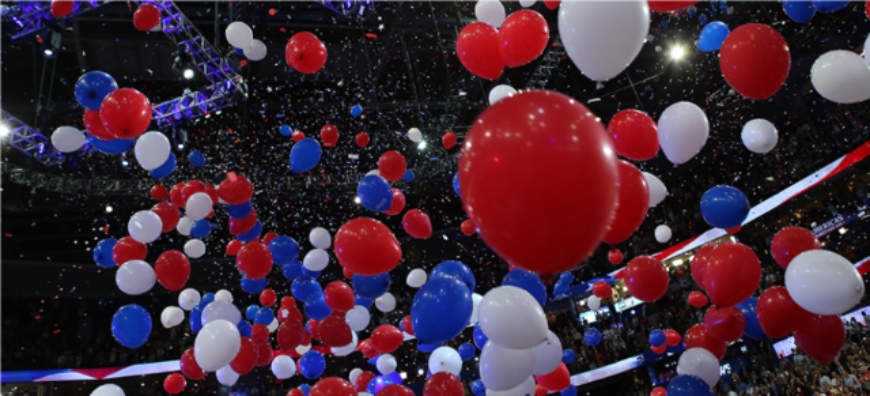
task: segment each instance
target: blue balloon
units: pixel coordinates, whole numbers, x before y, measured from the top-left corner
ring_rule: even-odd
[[[667,387],[667,396],[712,396],[715,394],[710,387],[701,378],[691,375],[679,375],[670,381]]]
[[[299,368],[302,375],[309,380],[317,378],[322,374],[326,366],[326,361],[321,353],[312,350],[307,352],[299,358]]]
[[[402,180],[406,182],[412,182],[415,180],[415,176],[412,170],[408,169],[403,176]]]
[[[302,275],[308,276],[312,278],[317,279],[320,275],[322,273],[322,269],[321,271],[312,271],[308,269],[303,266],[301,269],[302,273]]]
[[[112,92],[118,89],[118,85],[114,78],[105,72],[97,71],[91,71],[80,76],[75,85],[75,96],[77,101],[88,110],[99,111],[102,103],[105,97]]]
[[[765,337],[765,335],[759,323],[756,308],[757,304],[757,300],[754,296],[747,299],[737,304],[737,305],[744,317],[745,321],[744,335],[753,339],[759,340]]]
[[[167,177],[173,173],[177,166],[177,159],[174,153],[170,152],[169,156],[165,162],[157,168],[151,170],[150,172],[152,177],[156,179],[161,179]]]
[[[486,388],[482,381],[480,380],[476,380],[472,382],[471,382],[470,386],[472,393],[476,396],[485,396],[486,394]]]
[[[473,306],[470,289],[458,279],[447,277],[430,277],[428,281],[418,290],[413,299],[411,307],[411,320],[415,335],[420,342],[427,343],[441,343],[452,339],[461,332],[468,324],[471,317]]]
[[[112,251],[117,241],[115,238],[106,238],[97,243],[93,251],[93,258],[96,264],[102,267],[107,268],[115,267],[116,265],[113,258]]]
[[[205,155],[201,151],[197,150],[193,150],[188,156],[188,159],[191,164],[196,167],[201,167],[205,165],[206,159]]]
[[[241,279],[241,286],[243,290],[249,294],[254,294],[259,293],[265,289],[267,282],[267,278],[266,277],[256,280],[245,278]]]
[[[236,219],[241,219],[245,218],[250,215],[253,208],[251,201],[238,205],[228,205],[226,210],[229,217]]]
[[[104,140],[97,138],[90,134],[88,134],[87,136],[89,144],[97,150],[103,153],[113,155],[124,153],[131,149],[135,141],[134,139],[124,139]]]
[[[379,355],[373,358],[368,359],[368,363],[371,365],[376,367],[378,358],[381,356]]]
[[[432,352],[443,345],[442,343],[436,343],[432,344],[420,343],[418,341],[417,349],[421,352],[426,353],[430,353]]]
[[[488,341],[488,337],[483,333],[482,329],[479,323],[475,325],[473,330],[472,337],[473,341],[475,345],[478,349],[482,350],[485,345]]]
[[[246,319],[250,320],[254,320],[258,311],[259,311],[260,307],[254,304],[255,305],[251,305],[246,309],[245,314]]]
[[[732,228],[741,225],[748,214],[751,207],[747,197],[739,190],[731,186],[725,185],[718,185],[709,189],[703,196],[700,203],[701,213],[705,221],[712,226],[724,229]]]
[[[560,396],[576,396],[577,394],[577,388],[573,386],[569,386],[569,387],[565,389],[560,392]]]
[[[601,334],[596,328],[590,328],[585,331],[584,339],[587,344],[591,346],[595,346],[599,344],[601,340]]]
[[[303,392],[304,396],[308,396],[311,388],[310,385],[306,384],[301,384],[297,389],[301,390]]]
[[[207,237],[210,233],[211,229],[211,224],[206,219],[202,219],[193,223],[190,228],[189,233],[191,237],[196,238],[203,238]]]
[[[377,275],[371,276],[358,275],[354,275],[352,279],[352,285],[356,295],[370,299],[375,299],[383,295],[388,291],[391,284],[391,279],[389,273],[385,273]]]
[[[322,294],[316,294],[307,300],[304,307],[305,313],[309,318],[316,320],[322,320],[328,317],[332,312],[332,310],[325,301],[324,295]]]
[[[290,155],[290,162],[291,170],[295,173],[301,173],[306,172],[314,168],[319,162],[321,158],[322,152],[320,144],[315,140],[311,138],[303,138],[292,147]]]
[[[811,21],[815,14],[816,10],[812,3],[805,0],[783,0],[782,5],[787,16],[795,22],[803,24]]]
[[[401,377],[397,383],[394,378],[389,376],[381,375],[375,377],[371,379],[366,388],[366,392],[367,392],[373,395],[377,393],[388,385],[397,384],[401,384]]]
[[[288,263],[297,258],[300,250],[299,244],[292,238],[287,236],[279,236],[271,240],[268,246],[272,254],[274,264],[279,265],[283,265]]]
[[[358,104],[355,104],[351,109],[351,115],[355,117],[360,116],[358,115],[362,114],[363,110],[362,106]]]
[[[190,312],[189,319],[189,324],[192,332],[197,333],[201,330],[203,326],[201,322],[201,318],[202,312],[206,304],[202,304],[202,299],[199,305],[198,303]]]
[[[290,281],[293,281],[302,275],[302,263],[293,259],[292,261],[282,266],[282,272],[286,279]]]
[[[659,329],[654,329],[656,330],[651,331],[648,338],[649,343],[653,346],[658,347],[664,345],[666,341],[666,336],[663,331]]]
[[[213,293],[205,293],[207,294],[203,295],[199,304],[201,304],[203,309],[207,305],[215,300],[215,294]]]
[[[570,349],[565,349],[564,351],[563,349],[562,359],[563,363],[568,364],[572,363],[576,360],[576,355],[574,351]]]
[[[361,204],[366,208],[375,212],[382,212],[388,210],[392,203],[392,190],[387,180],[380,176],[376,175],[368,175],[359,182],[357,189],[357,195],[360,199]]]
[[[819,12],[824,13],[831,13],[842,9],[849,5],[852,0],[812,0],[812,4]]]
[[[293,132],[292,128],[288,125],[285,124],[280,126],[279,131],[281,135],[287,137],[291,136]]]
[[[316,279],[306,276],[299,276],[292,282],[291,291],[292,295],[299,301],[306,302],[310,299],[323,294],[323,289]]]
[[[706,25],[702,30],[699,37],[698,46],[701,51],[708,52],[719,50],[726,37],[731,32],[727,25],[719,21],[714,21]]]
[[[241,234],[236,236],[236,239],[244,243],[250,242],[258,238],[262,231],[262,224],[258,219],[250,231]]]
[[[250,338],[252,335],[252,325],[248,322],[244,320],[242,320],[237,324],[237,328],[241,336]]]
[[[557,283],[563,283],[569,286],[574,280],[574,275],[569,272],[564,272],[562,273],[561,273],[557,281]]]
[[[539,303],[542,306],[546,304],[547,296],[546,288],[538,275],[521,269],[514,269],[507,273],[502,280],[501,285],[506,285],[518,287],[530,293]]]
[[[264,307],[259,309],[255,315],[254,322],[256,324],[260,324],[268,326],[275,318],[274,313],[269,307]]]
[[[149,338],[152,328],[152,320],[149,313],[141,306],[134,304],[129,304],[120,308],[113,317],[111,327],[113,335],[118,342],[126,347],[135,349],[143,345]]]
[[[452,260],[448,260],[437,265],[431,272],[428,279],[438,278],[440,277],[453,278],[459,280],[467,286],[470,292],[475,291],[475,280],[473,272],[466,265],[461,262]]]
[[[367,310],[371,307],[373,303],[373,299],[368,298],[357,295],[355,295],[355,305],[364,306]]]
[[[475,347],[470,343],[465,343],[461,344],[457,350],[460,356],[462,361],[467,361],[472,360],[476,352]]]
[[[461,198],[461,195],[459,181],[459,174],[457,171],[454,176],[452,180],[452,185],[454,190],[457,195]]]

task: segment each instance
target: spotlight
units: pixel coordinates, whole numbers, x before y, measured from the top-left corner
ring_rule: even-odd
[[[354,202],[358,204],[361,203],[361,200],[359,196],[357,196],[354,198]]]
[[[184,69],[183,73],[183,77],[188,80],[193,78],[194,76],[194,72],[193,70],[188,68],[189,69]]]
[[[676,45],[670,48],[669,55],[671,59],[677,61],[683,59],[686,55],[686,50],[684,46],[680,45]]]
[[[184,149],[184,145],[183,143],[179,143],[177,146],[177,147],[179,150],[183,150]]]
[[[173,72],[180,76],[182,76],[186,79],[192,79],[194,75],[195,64],[192,56],[188,53],[177,50],[175,54],[171,68]]]
[[[113,211],[113,207],[111,205],[107,205],[105,208],[105,212],[108,213],[112,213]]]
[[[54,50],[51,48],[46,47],[46,48],[43,49],[43,53],[44,57],[50,59],[54,57]]]
[[[10,130],[8,126],[4,124],[0,124],[0,138],[4,138],[9,135],[10,131]]]
[[[417,147],[420,151],[421,150],[425,149],[427,145],[425,141],[420,141]]]

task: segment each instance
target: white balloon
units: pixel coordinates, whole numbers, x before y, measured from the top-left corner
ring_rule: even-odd
[[[84,145],[86,138],[83,132],[77,128],[70,126],[62,126],[57,128],[51,136],[51,141],[54,148],[61,152],[66,153],[73,152],[79,149]]]
[[[346,356],[355,351],[358,344],[358,337],[356,333],[352,331],[352,341],[350,344],[340,347],[333,347],[331,348],[333,355],[343,357],[341,356]]]
[[[277,329],[279,327],[279,323],[277,319],[273,317],[273,319],[267,327],[270,333],[274,333]]]
[[[765,154],[774,149],[778,141],[778,133],[776,128],[770,121],[763,119],[753,119],[745,124],[741,133],[741,138],[743,143],[752,153]]]
[[[241,314],[238,309],[230,302],[218,300],[216,300],[206,305],[201,314],[201,321],[203,325],[219,320],[225,320],[231,323],[239,323],[242,318]]]
[[[481,352],[479,365],[480,377],[487,389],[499,391],[512,389],[522,384],[532,373],[535,363],[536,354],[534,349],[510,349],[504,348],[492,342],[487,342]]]
[[[364,330],[369,325],[370,321],[370,314],[368,310],[364,306],[356,305],[350,310],[346,313],[345,320],[351,328],[352,331],[357,332]]]
[[[358,391],[357,396],[374,396],[370,393],[366,392],[359,392]]]
[[[461,357],[457,351],[450,347],[443,346],[434,350],[430,356],[428,362],[429,371],[433,374],[440,372],[448,372],[458,377],[462,367],[462,362]]]
[[[666,225],[660,225],[656,227],[654,232],[657,242],[662,243],[667,243],[671,239],[672,235],[672,230]]]
[[[245,23],[236,21],[229,24],[226,30],[226,37],[228,42],[233,46],[237,48],[246,48],[250,47],[253,41],[253,33],[250,27]]]
[[[870,34],[868,34],[868,36],[866,40],[865,41],[863,49],[863,57],[866,63],[870,64]]]
[[[139,295],[147,292],[152,289],[156,281],[156,275],[154,270],[147,262],[140,260],[130,260],[121,265],[116,272],[116,283],[121,291],[129,295]]]
[[[411,128],[410,128],[407,134],[408,134],[409,141],[410,140],[415,143],[419,143],[423,139],[421,130],[415,127]]]
[[[377,358],[376,366],[379,372],[383,375],[387,375],[395,371],[397,366],[397,362],[394,356],[390,354],[384,354]]]
[[[190,219],[193,222],[203,219],[211,212],[213,204],[210,196],[204,192],[197,192],[189,197],[185,207],[185,211],[186,217]]]
[[[354,385],[355,385],[359,375],[363,373],[363,370],[355,367],[356,368],[352,369],[350,373],[348,378],[350,383]]]
[[[135,158],[141,167],[146,170],[152,170],[157,168],[164,164],[169,157],[171,150],[171,145],[168,139],[163,133],[156,131],[150,131],[141,135],[137,140],[134,147]]]
[[[122,388],[115,384],[104,384],[93,390],[90,394],[90,396],[125,396],[125,393]]]
[[[595,295],[591,295],[591,296],[587,298],[587,304],[591,310],[595,311],[599,309],[601,305],[601,299]]]
[[[158,238],[162,231],[162,221],[158,215],[151,211],[145,210],[137,212],[129,219],[127,227],[129,235],[135,240],[141,243],[148,243],[152,242]]]
[[[822,97],[837,103],[847,104],[860,102],[870,99],[870,66],[858,55],[850,51],[842,50],[834,50],[824,54],[817,59],[811,68],[811,80],[814,88]]]
[[[494,104],[500,100],[513,95],[518,91],[509,85],[504,84],[500,84],[495,87],[490,91],[489,96],[489,101],[490,105]]]
[[[295,375],[296,371],[296,366],[294,360],[290,356],[284,355],[279,355],[272,360],[271,365],[271,369],[274,375],[279,379],[287,379]]]
[[[194,259],[198,258],[203,256],[206,250],[204,242],[198,239],[191,239],[185,243],[184,247],[184,251],[187,256]]]
[[[321,249],[313,249],[306,254],[303,260],[303,267],[309,270],[314,272],[321,271],[326,268],[329,262],[329,255],[325,250]]]
[[[698,154],[708,139],[709,133],[709,123],[706,115],[702,109],[693,103],[684,101],[670,105],[661,115],[658,122],[658,137],[662,150],[670,161],[675,164],[682,164],[688,161]]]
[[[646,180],[649,191],[650,199],[649,207],[653,207],[657,205],[663,201],[667,196],[668,192],[666,187],[660,179],[654,175],[646,172],[642,172],[642,173]]]
[[[233,370],[229,365],[227,365],[217,370],[216,376],[220,384],[227,386],[231,386],[235,384],[238,379],[240,375]]]
[[[546,317],[540,305],[534,297],[526,291],[520,288],[512,286],[502,286],[492,289],[484,295],[478,309],[478,319],[482,330],[489,339],[488,344],[493,343],[505,348],[518,349],[526,349],[533,348],[547,339],[548,330]],[[525,378],[526,374],[520,378]]]
[[[378,310],[382,312],[387,313],[393,311],[396,307],[396,298],[389,292],[379,297],[375,300],[375,304]]]
[[[299,355],[303,355],[307,352],[311,350],[311,345],[310,343],[307,345],[300,345],[295,348],[295,350]]]
[[[499,0],[478,0],[475,6],[475,17],[480,21],[491,25],[496,28],[499,28],[506,18],[506,12],[504,7]]]
[[[314,247],[320,249],[329,249],[331,245],[331,237],[328,231],[324,228],[320,227],[315,227],[317,228],[312,229],[309,235],[309,240]]]
[[[489,389],[486,390],[486,396],[527,396],[534,395],[535,391],[535,387],[536,383],[533,377],[529,376],[522,384],[514,388],[508,390],[500,391],[493,390]]]
[[[473,293],[472,295],[473,309],[471,317],[469,321],[471,325],[477,324],[479,320],[479,307],[480,303],[483,299],[483,296],[477,293]]]
[[[265,44],[261,41],[257,39],[253,39],[250,46],[246,47],[243,51],[246,58],[251,61],[259,61],[265,58],[267,54],[267,48]]]
[[[607,81],[618,75],[635,59],[644,43],[649,30],[650,18],[647,2],[641,1],[566,1],[560,4],[558,18],[559,34],[569,57],[582,73],[594,81]]]
[[[194,352],[195,360],[202,369],[208,372],[213,372],[229,364],[236,355],[240,348],[240,334],[235,324],[225,320],[216,320],[205,325],[196,336],[194,348]]]
[[[185,216],[180,218],[178,223],[176,229],[181,235],[185,236],[189,236],[190,230],[192,226],[192,222],[189,218]]]
[[[560,339],[552,331],[548,331],[547,341],[534,348],[536,357],[534,367],[532,373],[536,375],[543,375],[548,374],[557,369],[562,361],[563,351]]]
[[[215,293],[215,301],[224,301],[232,303],[233,301],[233,296],[231,292],[225,289],[222,289]]]
[[[174,306],[168,306],[162,311],[161,316],[161,322],[164,328],[170,328],[179,325],[184,319],[184,312],[181,308]]]
[[[378,169],[374,169],[367,172],[365,176],[373,175],[380,176],[379,170]]]
[[[416,268],[409,272],[407,276],[406,281],[407,285],[413,288],[418,288],[425,284],[427,280],[427,274],[423,269]]]
[[[850,261],[836,253],[825,250],[811,250],[802,253],[794,258],[788,265],[785,276],[785,285],[790,295],[797,305],[810,312],[821,315],[840,315],[859,303],[865,292],[864,283],[861,276]]]
[[[200,293],[196,290],[191,288],[187,288],[182,291],[179,295],[178,300],[179,306],[184,310],[189,311],[195,307],[199,303],[201,299]]]
[[[710,352],[703,348],[698,347],[691,348],[683,352],[679,359],[676,372],[680,375],[693,375],[704,380],[712,389],[720,379],[720,369],[719,360]]]
[[[519,2],[522,7],[527,8],[528,8],[534,5],[536,1],[537,0],[520,0]]]

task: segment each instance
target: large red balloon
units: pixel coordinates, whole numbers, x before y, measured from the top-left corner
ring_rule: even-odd
[[[507,67],[515,67],[522,66],[531,62],[541,55],[546,48],[549,40],[549,28],[545,19],[537,12],[525,9],[514,12],[505,19],[498,31],[499,49],[502,60]]]
[[[406,200],[404,194],[400,190],[393,188],[392,191],[392,202],[390,207],[387,211],[383,212],[388,215],[395,215],[401,212],[405,208]]]
[[[382,354],[390,353],[396,350],[402,343],[404,337],[402,331],[394,326],[385,324],[376,327],[371,336],[371,344],[375,350]]]
[[[448,396],[463,395],[464,393],[463,387],[461,381],[453,374],[446,372],[439,372],[434,374],[426,380],[423,390],[423,396]]]
[[[603,240],[610,244],[616,244],[626,240],[632,235],[643,222],[646,216],[649,206],[649,189],[645,177],[635,166],[623,160],[618,160],[618,167],[619,175],[618,204],[615,214],[607,229]]]
[[[424,212],[418,209],[412,209],[405,213],[403,217],[402,224],[405,231],[411,236],[418,239],[426,239],[432,236],[432,226],[428,215]]]
[[[826,316],[811,314],[811,317],[807,322],[796,328],[794,333],[795,343],[809,356],[823,364],[829,364],[833,362],[843,347],[845,339],[845,330],[841,319],[836,315]]]
[[[155,200],[160,201],[166,200],[169,196],[169,192],[165,186],[158,184],[151,188],[150,193],[151,197]]]
[[[475,231],[473,223],[468,218],[461,223],[460,228],[461,231],[464,235],[469,236],[475,233]]]
[[[184,377],[180,374],[176,373],[172,373],[167,376],[164,380],[163,386],[165,391],[170,394],[177,394],[183,391],[186,385],[186,381]]]
[[[707,311],[704,318],[704,324],[709,334],[718,339],[726,343],[739,339],[743,334],[745,327],[745,319],[740,309],[735,306],[720,308],[712,305]]]
[[[699,249],[691,260],[690,267],[692,277],[696,284],[703,290],[705,290],[704,281],[705,270],[706,270],[708,263],[709,253],[719,245],[713,244],[708,244]]]
[[[561,391],[571,386],[570,374],[565,364],[561,362],[558,367],[553,371],[545,375],[536,375],[535,378],[538,384],[539,385],[550,391]]]
[[[253,369],[258,359],[258,352],[253,341],[247,337],[242,337],[239,350],[230,364],[232,370],[241,375],[245,375]]]
[[[233,172],[229,172],[225,180],[220,183],[217,188],[217,193],[220,198],[229,204],[234,205],[240,205],[249,201],[253,195],[254,190],[253,185],[247,178],[241,175],[238,175]]]
[[[392,231],[382,223],[374,219],[361,217],[349,221],[340,227],[334,238],[335,253],[341,266],[350,270],[355,274],[368,276],[377,275],[391,270],[397,266],[402,257],[402,253],[400,245]]]
[[[693,5],[699,1],[697,0],[648,0],[648,4],[651,11],[660,13],[678,11]]]
[[[720,50],[719,64],[724,78],[733,89],[747,98],[759,100],[768,98],[774,95],[784,83],[788,75],[790,67],[790,53],[787,43],[779,32],[767,25],[758,23],[748,23],[735,28],[725,39]]]
[[[459,181],[465,211],[477,227],[477,231],[487,244],[506,261],[532,272],[553,274],[574,268],[588,258],[600,242],[614,213],[618,187],[617,161],[604,128],[587,108],[573,99],[560,93],[543,90],[521,92],[501,100],[484,111],[474,123],[465,140],[459,162]]]
[[[328,377],[317,382],[310,390],[308,396],[356,396],[357,392],[353,385],[341,378],[335,377]]]
[[[116,137],[123,139],[133,139],[143,134],[151,123],[152,111],[151,105],[147,97],[137,90],[130,88],[120,88],[108,94],[104,99],[100,108],[100,116],[105,129]]]
[[[245,277],[249,279],[255,280],[263,278],[270,272],[273,262],[273,258],[271,252],[267,246],[259,242],[252,242],[243,246],[238,253],[236,257],[236,264],[238,269],[245,273]]]
[[[821,245],[819,241],[812,232],[804,228],[791,226],[793,227],[786,227],[776,233],[771,242],[771,253],[774,259],[781,267],[785,269],[794,257],[806,251],[821,249]]]
[[[117,242],[113,248],[112,253],[114,262],[118,265],[122,265],[128,261],[133,260],[145,260],[148,250],[146,245],[137,241],[130,237],[124,237],[117,241]]]
[[[456,51],[461,64],[470,72],[476,76],[490,80],[496,79],[501,75],[504,68],[504,62],[501,57],[499,32],[492,26],[483,22],[473,22],[463,28],[457,38]]]
[[[133,23],[135,28],[140,31],[148,31],[158,26],[161,18],[161,12],[154,4],[143,4],[134,12],[133,19]]]
[[[320,137],[324,147],[335,147],[336,144],[339,138],[339,133],[338,128],[331,124],[326,124],[321,128],[321,132]]]
[[[645,302],[652,302],[657,300],[664,296],[667,291],[669,282],[669,278],[667,270],[662,262],[650,256],[640,256],[633,259],[628,263],[623,272],[623,279],[626,286],[631,295]]]
[[[379,159],[378,164],[378,168],[380,175],[385,179],[391,182],[395,182],[402,179],[407,169],[407,165],[405,157],[397,151],[392,150],[384,153]]]
[[[759,286],[761,278],[761,263],[752,249],[743,244],[735,242],[720,244],[708,254],[708,263],[703,275],[704,288],[712,303],[720,307],[728,307],[739,303],[750,297]]]
[[[162,286],[171,291],[178,291],[182,289],[188,280],[190,273],[190,265],[187,256],[183,253],[177,250],[168,250],[161,254],[156,261],[154,269],[158,280]]]
[[[293,350],[302,343],[304,336],[305,330],[300,321],[287,319],[278,328],[276,337],[279,345],[282,350]]]
[[[358,392],[365,392],[370,381],[376,377],[376,374],[370,371],[363,371],[357,378],[355,383],[355,387]]]
[[[316,36],[309,32],[300,32],[293,35],[288,42],[285,49],[285,62],[292,68],[304,74],[312,74],[317,72],[322,69],[327,60],[327,51],[325,46]]]
[[[176,227],[180,219],[180,213],[177,207],[170,202],[160,202],[152,207],[150,210],[159,216],[162,223],[162,232],[167,233]]]
[[[355,298],[354,293],[351,287],[345,283],[340,281],[334,281],[329,283],[324,290],[324,298],[326,303],[333,311],[342,313],[351,310],[355,304]],[[338,345],[341,346],[348,344]]]
[[[322,320],[318,328],[321,341],[326,345],[333,347],[342,347],[350,344],[353,340],[352,330],[346,322],[343,314],[333,314]]]
[[[613,140],[615,150],[620,155],[631,160],[644,161],[655,157],[660,149],[657,132],[657,126],[654,120],[644,112],[633,109],[619,111],[610,121],[607,126],[608,132]]]
[[[687,330],[683,338],[686,349],[698,347],[706,349],[719,359],[723,358],[726,351],[727,345],[711,335],[703,324],[696,324]]]
[[[105,129],[105,127],[102,122],[99,111],[90,110],[86,110],[84,114],[84,125],[88,132],[95,137],[102,140],[113,140],[117,138]]]
[[[693,307],[697,308],[701,308],[707,305],[709,302],[706,296],[702,292],[694,291],[689,294],[688,299],[689,304]]]
[[[180,359],[180,370],[185,377],[192,380],[199,380],[205,378],[207,373],[200,367],[196,361],[194,353],[194,348],[190,346],[182,355]]]
[[[414,396],[414,393],[408,388],[402,385],[398,384],[392,384],[388,385],[376,393],[379,396]]]
[[[442,137],[442,144],[444,148],[448,150],[452,148],[456,145],[457,141],[457,137],[456,137],[455,133],[448,131]]]
[[[796,304],[784,287],[777,286],[766,290],[758,297],[756,308],[758,321],[762,329],[767,336],[774,339],[788,336],[797,328],[808,322],[811,318],[811,314]]]
[[[52,0],[50,7],[50,12],[53,18],[61,18],[67,16],[73,12],[75,7],[75,4],[73,0]]]
[[[592,290],[593,294],[599,298],[604,299],[612,297],[612,289],[608,283],[602,280],[593,283]]]
[[[369,135],[365,132],[360,132],[356,135],[355,139],[355,143],[356,143],[358,147],[362,148],[368,145],[368,144],[370,140]]]

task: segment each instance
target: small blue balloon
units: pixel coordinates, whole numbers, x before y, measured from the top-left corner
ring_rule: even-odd
[[[653,346],[659,347],[665,344],[666,340],[666,336],[663,331],[659,329],[654,329],[656,330],[651,331],[648,338],[649,343]]]
[[[412,170],[408,169],[403,176],[402,180],[409,183],[414,181],[416,179]]]
[[[76,100],[84,107],[89,110],[99,111],[103,101],[108,94],[118,89],[118,85],[114,78],[105,72],[97,71],[91,71],[80,76],[76,83],[74,88]]]
[[[485,345],[488,341],[488,337],[483,333],[482,329],[479,323],[474,326],[472,335],[472,339],[475,345],[478,349],[482,350]]]
[[[451,277],[431,277],[417,292],[412,301],[410,316],[415,335],[420,342],[427,343],[442,343],[450,340],[459,334],[468,324],[471,317],[473,306],[470,289],[459,280]]]
[[[703,25],[707,23],[707,18],[705,14],[701,14],[699,17],[699,23]]]
[[[324,295],[322,294],[316,294],[307,300],[304,307],[305,313],[309,318],[316,320],[322,320],[328,317],[332,312],[332,310],[325,301]]]
[[[591,346],[595,346],[599,344],[601,340],[601,334],[596,328],[590,328],[585,331],[584,339],[587,344]]]
[[[246,310],[245,315],[246,319],[250,320],[254,320],[258,311],[259,311],[260,307],[256,305],[250,305]]]
[[[318,279],[320,275],[323,271],[312,271],[308,269],[303,266],[301,269],[303,275],[308,276],[315,279]]]
[[[102,267],[107,268],[115,267],[116,265],[113,258],[112,251],[117,241],[115,238],[106,238],[97,243],[93,251],[93,258],[96,264]]]
[[[570,285],[574,280],[574,275],[569,272],[565,272],[561,273],[557,281],[557,283],[565,283],[566,285]]]
[[[177,166],[177,159],[174,153],[170,152],[169,156],[165,162],[157,168],[150,170],[151,176],[155,179],[161,179],[170,176],[175,170]]]
[[[282,272],[286,279],[290,281],[293,281],[302,275],[302,263],[293,259],[292,261],[282,266]]]
[[[373,358],[368,359],[368,363],[371,365],[376,367],[378,358],[380,357],[380,355]]]
[[[568,364],[572,363],[576,360],[576,355],[574,351],[570,349],[565,349],[564,351],[563,349],[562,359],[563,363]]]
[[[472,382],[471,382],[470,386],[472,393],[476,396],[485,396],[486,394],[486,388],[482,381],[480,380],[476,380]]]
[[[744,335],[753,339],[759,340],[765,337],[765,335],[759,323],[756,308],[757,304],[757,300],[755,297],[751,297],[737,304],[737,305],[744,317],[745,321]]]
[[[312,350],[307,352],[301,357],[299,359],[299,368],[302,375],[309,380],[320,377],[326,366],[326,361],[321,353]]]
[[[152,321],[149,313],[141,306],[134,304],[129,304],[120,308],[113,317],[111,327],[113,335],[118,342],[126,347],[134,349],[143,345],[149,338],[152,328]]]
[[[250,231],[241,234],[236,236],[236,239],[244,243],[250,242],[258,238],[262,231],[262,224],[258,219]]]
[[[474,275],[468,266],[461,262],[453,260],[448,260],[437,265],[431,272],[428,279],[443,277],[450,278],[454,278],[464,283],[472,293],[475,289],[475,280]]]
[[[103,153],[113,155],[124,153],[131,149],[135,141],[134,139],[124,139],[104,140],[97,138],[90,134],[88,134],[87,136],[89,144],[97,150]]]
[[[258,310],[256,314],[254,320],[253,318],[255,324],[260,324],[268,326],[275,318],[273,311],[267,307],[263,307]]]
[[[318,295],[323,295],[323,289],[316,279],[303,275],[296,278],[292,283],[291,290],[292,295],[298,300],[306,303],[309,299],[314,298]]]
[[[573,386],[569,386],[569,387],[565,389],[560,392],[560,396],[576,396],[577,394],[577,388]]]
[[[291,136],[293,132],[292,128],[288,125],[285,124],[280,126],[279,131],[281,135],[287,137]]]
[[[263,278],[255,280],[244,278],[241,281],[241,286],[244,291],[249,294],[254,294],[259,293],[264,290],[267,284],[267,278]]]
[[[815,14],[816,10],[812,3],[805,0],[783,0],[782,5],[787,16],[794,21],[802,24],[811,21]]]
[[[190,228],[189,233],[191,237],[196,238],[203,238],[207,237],[210,233],[211,229],[211,224],[206,219],[202,219],[193,223]]]
[[[306,172],[314,168],[319,162],[321,158],[322,152],[320,144],[315,140],[311,138],[304,138],[293,145],[290,155],[290,162],[291,170],[295,173],[301,173]]]
[[[476,351],[474,346],[470,343],[465,343],[461,344],[457,350],[463,362],[471,360],[474,356]]]
[[[241,336],[250,338],[252,335],[252,325],[248,322],[244,320],[242,320],[237,324],[237,328]]]
[[[292,238],[287,236],[279,236],[271,240],[268,246],[272,254],[274,264],[281,265],[288,263],[297,258],[300,250],[299,244]]]
[[[518,287],[530,293],[539,303],[542,306],[546,304],[547,296],[546,287],[541,281],[539,275],[520,269],[514,269],[507,273],[502,280],[501,285],[506,285]]]
[[[308,396],[311,388],[310,385],[306,384],[301,384],[297,389],[301,390],[303,392],[304,396]]]
[[[731,32],[727,25],[719,21],[714,21],[706,25],[702,30],[699,37],[698,44],[699,49],[704,52],[709,52],[719,50],[726,37]]]
[[[420,343],[418,341],[417,348],[420,352],[426,353],[430,353],[432,352],[443,345],[442,343],[436,343],[432,344]]]
[[[726,229],[740,226],[748,214],[751,207],[747,198],[740,190],[728,185],[717,185],[705,192],[701,200],[700,206],[702,217],[710,226]]]
[[[384,375],[380,375],[370,380],[367,386],[366,391],[372,395],[376,394],[384,388],[389,385],[401,383],[401,381],[395,383],[394,379]]]
[[[242,48],[234,47],[234,51],[237,55],[242,56],[244,56],[244,49]]]
[[[384,273],[378,275],[370,276],[358,275],[354,275],[352,279],[352,284],[355,294],[359,296],[371,299],[375,299],[383,295],[388,291],[391,284],[391,279],[389,273]]]
[[[819,12],[824,13],[831,13],[842,9],[848,6],[851,0],[812,0],[812,4]]]
[[[358,104],[355,104],[351,109],[351,115],[355,117],[356,117],[362,114],[363,110],[362,106]]]
[[[206,159],[205,155],[201,151],[197,150],[193,150],[188,156],[188,159],[191,164],[196,167],[201,167],[205,165]]]
[[[667,396],[713,396],[714,393],[708,384],[698,377],[691,375],[678,375],[669,382],[667,388]]]
[[[461,198],[461,195],[459,181],[459,174],[457,171],[454,176],[452,180],[452,185],[454,190],[457,195]]]
[[[250,215],[253,208],[251,201],[238,205],[228,205],[226,210],[229,217],[236,219],[241,219],[245,218]]]
[[[355,305],[363,306],[367,309],[371,308],[371,307],[373,303],[373,299],[368,298],[357,295],[355,295]]]
[[[204,307],[210,303],[214,301],[215,301],[215,294],[213,293],[205,293],[207,294],[203,295],[199,304],[201,304],[203,309]]]
[[[368,175],[359,182],[357,189],[357,195],[360,199],[361,204],[366,208],[375,212],[382,212],[388,210],[392,203],[392,190],[388,182],[383,177],[376,175]]]
[[[189,319],[189,324],[192,332],[197,333],[201,330],[203,326],[201,322],[201,318],[202,312],[206,304],[202,304],[202,299],[200,304],[196,305],[190,312]]]

